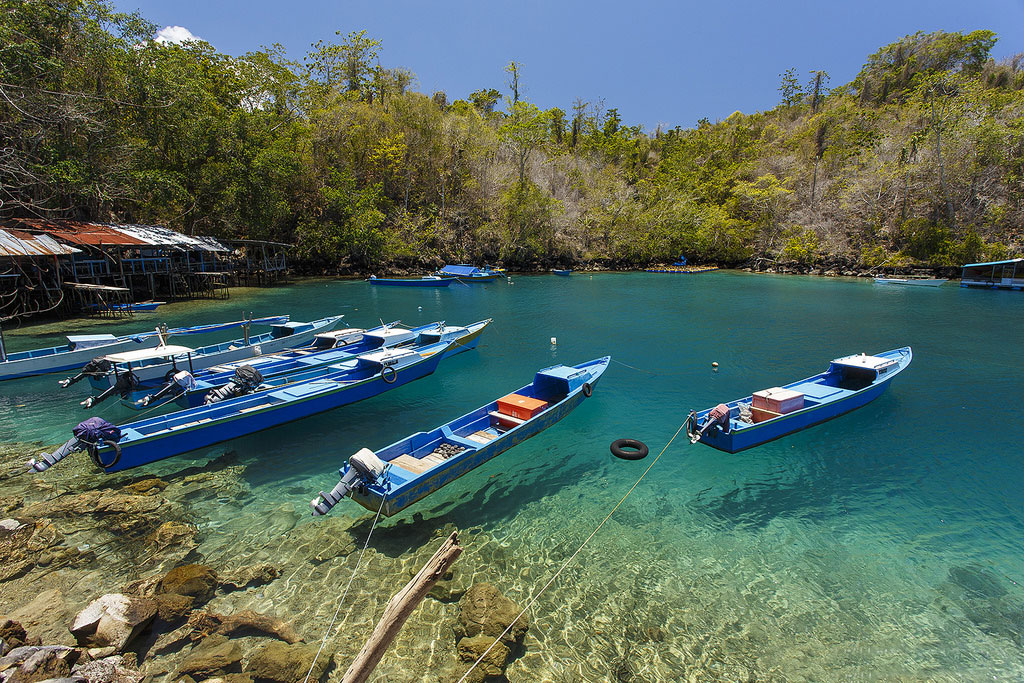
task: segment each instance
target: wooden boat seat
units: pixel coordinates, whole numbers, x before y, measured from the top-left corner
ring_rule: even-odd
[[[524,424],[526,421],[513,416],[504,414],[497,411],[489,411],[488,415],[497,419],[505,421],[519,425]]]
[[[390,463],[398,466],[415,474],[422,474],[439,462],[425,458],[423,460],[415,458],[407,454],[402,454],[388,461]]]
[[[488,433],[488,432],[481,430],[468,435],[467,439],[483,444],[485,444],[497,438],[497,435]]]

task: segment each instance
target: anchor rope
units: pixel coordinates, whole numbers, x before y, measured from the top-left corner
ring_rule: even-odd
[[[348,582],[339,602],[330,624],[325,632],[318,650],[302,683],[307,683],[314,669],[318,659],[334,626],[343,605],[361,562],[364,553],[368,546],[370,539],[381,514],[383,506],[386,500],[387,494],[386,491],[382,498],[381,504],[377,512],[363,547],[360,551],[358,558]]]
[[[655,458],[646,469],[612,509],[575,551],[569,557],[541,589],[518,614],[503,631],[469,668],[457,683],[463,683],[469,675],[484,659],[491,650],[511,629],[514,624],[529,610],[560,575],[574,560],[584,548],[594,537],[637,487],[671,445],[684,428],[686,424],[685,420]]]
[[[648,370],[624,363],[613,358],[610,361],[618,364],[633,370],[654,375],[681,375],[681,372],[667,372],[655,370]]]

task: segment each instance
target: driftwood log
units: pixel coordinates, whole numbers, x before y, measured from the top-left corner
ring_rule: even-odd
[[[392,641],[416,607],[438,580],[444,575],[459,556],[463,549],[458,543],[457,532],[453,532],[432,557],[410,581],[407,585],[391,598],[372,634],[346,672],[342,680],[343,683],[361,683],[366,680],[379,662]]]

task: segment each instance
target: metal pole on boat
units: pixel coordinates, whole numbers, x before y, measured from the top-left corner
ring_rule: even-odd
[[[243,325],[244,341],[244,345],[246,346],[250,345],[250,336],[249,332],[250,328],[250,324],[252,317],[252,313],[251,311],[247,320],[243,311],[243,319],[245,319],[245,323]]]
[[[7,362],[7,356],[5,348],[5,342],[3,332],[2,325],[0,325],[0,362]]]

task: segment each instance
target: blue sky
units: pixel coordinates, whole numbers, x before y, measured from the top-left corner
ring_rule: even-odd
[[[833,86],[851,81],[869,54],[911,32],[992,30],[1000,37],[993,54],[997,59],[1024,51],[1024,0],[968,0],[828,2],[694,2],[608,1],[400,0],[355,1],[205,0],[113,0],[118,10],[136,11],[160,26],[181,26],[227,54],[238,55],[276,42],[283,44],[292,58],[299,59],[316,40],[336,40],[333,32],[366,30],[368,35],[382,41],[381,62],[385,67],[405,67],[417,74],[417,90],[429,94],[442,89],[452,101],[484,87],[508,92],[504,67],[512,59],[522,64],[522,96],[543,108],[558,106],[568,112],[577,98],[619,109],[625,123],[653,130],[657,125],[692,127],[701,116],[717,121],[738,110],[748,113],[773,107],[778,101],[779,74],[793,66],[804,79],[813,68],[830,72]]]

